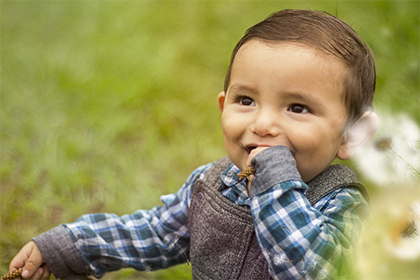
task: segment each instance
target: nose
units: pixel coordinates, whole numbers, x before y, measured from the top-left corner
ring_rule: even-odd
[[[279,135],[281,130],[280,123],[280,117],[278,113],[274,110],[270,108],[260,108],[255,114],[254,120],[251,126],[251,132],[252,132],[260,136],[275,136]]]

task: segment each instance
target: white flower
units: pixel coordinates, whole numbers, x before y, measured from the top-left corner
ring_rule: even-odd
[[[277,254],[271,259],[273,260],[273,264],[277,266],[281,266],[282,264],[286,262],[290,262],[290,260],[285,256],[287,255],[281,254]]]
[[[387,237],[385,241],[386,247],[392,256],[402,259],[407,260],[412,260],[416,259],[420,257],[420,236],[419,232],[420,226],[420,201],[415,201],[408,206],[408,211],[402,214],[399,222],[395,226],[391,228],[391,232]]]
[[[182,247],[178,244],[177,244],[180,238],[179,236],[175,236],[170,242],[170,243],[167,248],[167,252],[170,253],[176,247],[182,252],[185,257],[187,265],[189,266],[189,261],[187,255]]]
[[[397,186],[420,185],[420,129],[413,120],[406,115],[402,114],[397,116],[392,116],[388,114],[379,114],[380,124],[377,132],[367,144],[363,147],[354,155],[354,159],[357,165],[357,169],[370,180],[380,186]]]
[[[177,247],[177,243],[179,239],[179,237],[177,236],[171,240],[169,245],[168,246],[167,250],[168,252],[168,253],[172,251],[175,247],[176,245]]]
[[[145,267],[145,272],[147,273],[151,273],[152,271],[152,267],[153,266],[149,265]]]

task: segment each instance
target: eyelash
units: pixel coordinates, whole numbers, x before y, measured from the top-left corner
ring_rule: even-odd
[[[287,111],[289,111],[295,113],[303,114],[304,113],[310,113],[312,112],[311,109],[304,105],[296,103],[292,104],[287,108]],[[292,108],[296,106],[300,107],[304,110],[306,110],[306,112],[293,112],[292,109]]]
[[[243,106],[251,106],[251,103],[250,105],[246,105],[242,104],[243,100],[246,99],[250,100],[253,104],[254,102],[255,101],[251,98],[247,96],[241,95],[236,95],[234,99],[235,103],[238,103]]]
[[[306,113],[311,113],[312,111],[310,108],[302,104],[296,103],[294,103],[288,106],[287,111],[289,111],[295,113],[301,114]],[[243,106],[253,106],[250,104],[251,105],[246,105],[242,104],[242,103],[244,99],[248,99],[253,103],[255,103],[253,99],[250,97],[243,95],[238,95],[234,97],[234,102],[239,104]],[[292,109],[294,107],[298,106],[302,108],[304,110],[306,110],[306,112],[293,112]]]

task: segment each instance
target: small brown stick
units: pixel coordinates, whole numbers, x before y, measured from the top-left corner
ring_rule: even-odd
[[[241,180],[248,177],[249,175],[253,175],[255,173],[255,169],[256,168],[250,167],[244,170],[239,173],[238,174],[239,179]]]
[[[21,274],[22,274],[23,268],[19,268],[18,270],[11,272],[7,273],[0,278],[0,280],[13,279],[22,279]]]

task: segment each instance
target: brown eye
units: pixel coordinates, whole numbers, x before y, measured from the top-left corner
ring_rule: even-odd
[[[251,98],[247,97],[241,97],[241,99],[239,101],[240,104],[244,106],[252,106],[254,105],[254,101]]]
[[[288,111],[295,113],[308,113],[309,111],[309,110],[306,106],[299,104],[292,104],[288,109]]]

